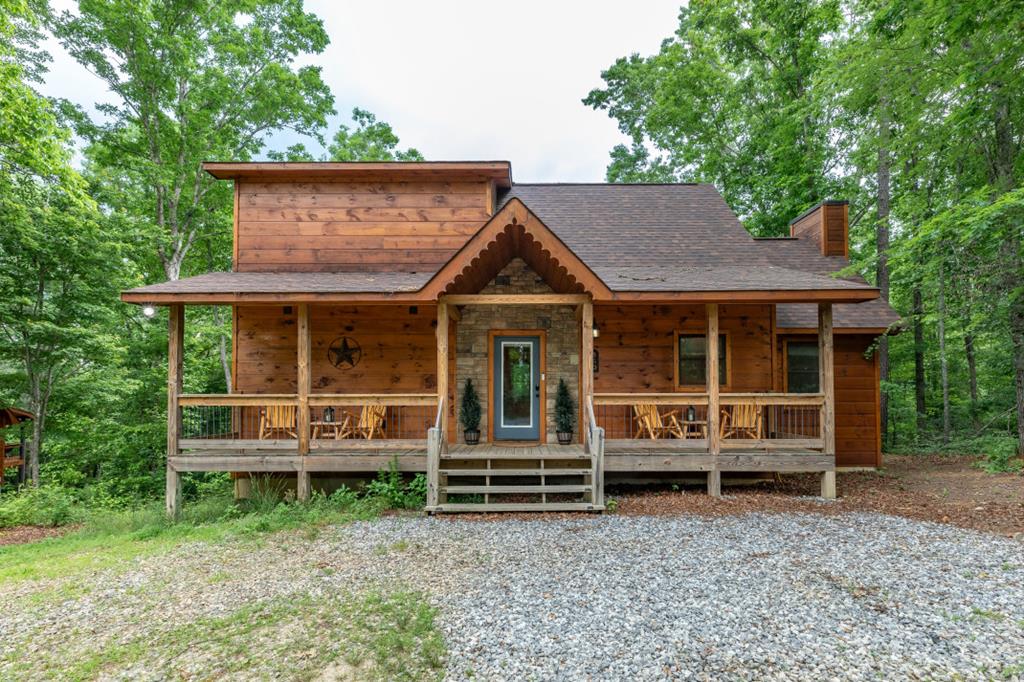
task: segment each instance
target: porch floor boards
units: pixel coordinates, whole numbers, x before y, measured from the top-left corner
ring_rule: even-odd
[[[399,471],[423,473],[426,469],[426,445],[424,441],[398,441],[380,440],[355,442],[322,441],[304,458],[298,456],[295,447],[287,448],[278,443],[269,448],[219,446],[189,450],[169,459],[169,464],[176,471],[290,472],[301,471],[320,473],[343,472],[376,472],[396,460]],[[615,440],[605,442],[604,471],[611,473],[742,471],[821,472],[835,470],[834,459],[818,451],[802,449],[773,450],[727,450],[715,457],[706,452],[701,441],[673,440]],[[562,445],[552,444],[522,446],[453,444],[441,456],[444,469],[455,463],[471,469],[473,461],[483,464],[485,460],[525,461],[576,460],[581,462],[589,460],[581,444]]]

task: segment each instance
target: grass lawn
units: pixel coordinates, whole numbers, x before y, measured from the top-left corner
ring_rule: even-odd
[[[302,562],[304,550],[338,525],[377,517],[389,504],[382,496],[318,496],[310,504],[260,504],[240,508],[224,497],[187,505],[179,523],[166,522],[158,505],[134,511],[97,514],[68,534],[34,542],[0,547],[0,598],[5,604],[0,623],[5,639],[0,656],[0,679],[29,680],[156,679],[290,679],[429,680],[441,677],[446,649],[435,625],[435,611],[423,594],[402,584],[363,584],[331,580],[331,569]]]

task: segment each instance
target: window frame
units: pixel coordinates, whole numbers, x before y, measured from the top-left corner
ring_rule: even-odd
[[[813,345],[817,350],[818,378],[819,387],[817,391],[797,394],[800,395],[819,395],[822,393],[821,388],[821,361],[820,344],[816,338],[812,339],[784,339],[782,353],[782,367],[783,391],[791,394],[789,376],[789,348],[790,344],[807,345]]]
[[[675,391],[690,392],[704,392],[708,391],[708,386],[699,384],[680,384],[680,337],[706,337],[706,330],[684,330],[675,329],[673,335],[673,386]],[[725,352],[724,357],[725,371],[724,376],[720,377],[719,390],[728,390],[731,386],[731,372],[732,368],[731,353],[731,343],[729,331],[719,330],[719,337],[724,337]]]

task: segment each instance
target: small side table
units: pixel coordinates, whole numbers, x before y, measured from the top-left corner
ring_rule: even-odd
[[[685,439],[695,438],[696,439],[707,439],[707,422],[700,420],[683,420],[680,422]]]

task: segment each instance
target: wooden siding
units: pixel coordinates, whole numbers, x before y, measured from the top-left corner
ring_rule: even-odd
[[[864,354],[873,343],[875,337],[868,335],[835,335],[836,444],[836,467],[875,467],[881,465],[879,412],[880,389],[878,379],[878,362],[877,353],[872,353],[870,358],[865,358]],[[779,355],[777,385],[785,390],[785,379],[784,344],[786,340],[813,341],[814,335],[780,335],[777,348]]]
[[[706,326],[706,313],[703,305],[612,306],[595,304],[594,318],[601,335],[593,342],[599,356],[599,367],[594,379],[595,393],[684,391],[674,386],[675,332],[704,334]],[[719,308],[720,330],[728,335],[729,384],[721,388],[725,392],[771,391],[772,387],[771,306],[727,304]]]
[[[414,315],[407,306],[311,306],[311,381],[313,393],[428,393],[436,390],[436,371],[435,306],[420,305]],[[244,393],[294,393],[296,389],[297,306],[238,306],[236,319],[237,353],[235,390]],[[348,369],[334,368],[328,360],[327,350],[332,340],[343,336],[353,338],[361,345],[362,355],[359,365]]]
[[[812,241],[825,256],[848,256],[848,204],[838,203],[827,203],[817,207],[792,224],[790,230],[791,236]]]
[[[489,218],[491,210],[487,182],[255,182],[239,180],[237,208],[236,270],[309,272],[345,269],[434,271],[446,262]]]

